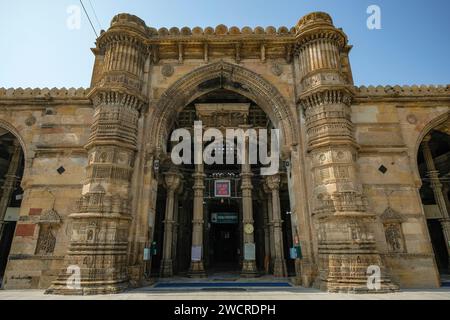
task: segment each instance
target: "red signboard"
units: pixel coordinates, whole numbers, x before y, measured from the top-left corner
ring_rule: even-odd
[[[231,182],[228,180],[216,180],[215,183],[215,197],[221,197],[225,198],[227,197],[231,197]]]

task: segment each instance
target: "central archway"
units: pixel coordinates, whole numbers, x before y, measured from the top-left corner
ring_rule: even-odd
[[[285,99],[275,87],[259,75],[247,69],[240,66],[221,61],[197,69],[189,73],[178,80],[168,89],[163,93],[156,106],[152,119],[150,130],[151,136],[157,138],[153,140],[152,149],[157,151],[164,151],[169,132],[177,116],[178,112],[195,99],[207,93],[217,89],[224,89],[238,93],[256,102],[269,117],[276,128],[280,129],[281,137],[281,146],[287,146],[296,145],[298,138],[298,131],[296,123],[296,115],[287,103]]]

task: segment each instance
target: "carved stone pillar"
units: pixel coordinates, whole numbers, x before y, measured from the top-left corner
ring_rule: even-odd
[[[351,103],[353,95],[349,76],[344,74],[340,59],[341,53],[348,51],[347,37],[341,30],[334,27],[331,17],[327,13],[316,12],[303,17],[297,25],[296,42],[296,58],[300,67],[298,83],[299,93],[299,102],[305,117],[309,157],[312,163],[313,193],[312,204],[314,217],[319,227],[318,246],[320,277],[318,285],[322,289],[334,292],[368,292],[367,279],[368,266],[376,265],[384,271],[381,258],[377,250],[375,240],[370,226],[376,222],[374,213],[368,212],[367,205],[357,173],[356,163],[358,146],[354,137],[354,126],[351,120]],[[387,279],[383,278],[380,292],[396,289]]]
[[[12,154],[7,173],[6,172],[4,183],[2,187],[2,192],[0,200],[0,240],[2,239],[4,227],[4,220],[7,209],[11,201],[11,197],[13,193],[19,178],[17,175],[18,171],[23,155],[21,147],[19,141],[15,140],[15,141],[12,147]]]
[[[430,180],[430,184],[434,194],[435,200],[438,206],[441,216],[440,222],[446,242],[447,250],[449,257],[448,265],[450,270],[450,231],[449,227],[450,221],[449,213],[446,200],[446,196],[443,191],[443,186],[439,178],[439,172],[436,168],[431,150],[429,144],[431,139],[431,135],[427,135],[424,139],[422,143],[422,150],[424,157],[427,169],[427,175]]]
[[[180,217],[180,210],[179,205],[180,201],[179,196],[183,189],[181,184],[180,188],[179,188],[177,193],[175,194],[174,209],[174,222],[173,241],[171,257],[172,257],[173,272],[176,273],[178,272],[179,260],[177,256],[178,250],[178,242],[181,234]]]
[[[444,236],[444,237],[446,241],[448,254],[450,258],[450,218],[439,219]],[[448,271],[450,271],[450,259],[449,257],[448,265]]]
[[[444,182],[443,185],[442,190],[444,198],[446,205],[447,210],[449,210],[450,208],[450,200],[449,196],[450,186],[449,182]],[[450,212],[448,212],[449,214],[450,216]]]
[[[281,180],[279,174],[274,175],[266,177],[266,182],[267,186],[270,191],[270,195],[272,200],[272,219],[271,223],[273,227],[273,245],[274,251],[273,268],[273,272],[274,276],[279,277],[286,277],[287,275],[286,262],[284,256],[283,237],[283,233],[282,226],[283,222],[281,218],[281,209],[279,192],[280,182]]]
[[[269,267],[270,273],[273,273],[274,261],[275,254],[274,235],[273,213],[273,208],[272,193],[270,189],[268,187],[266,183],[264,183],[263,186],[264,192],[266,193],[267,197],[267,201],[266,206],[267,210],[268,222],[267,224],[269,233],[269,258],[270,256]]]
[[[169,277],[173,276],[173,262],[172,258],[173,240],[173,230],[175,222],[174,220],[175,198],[175,191],[179,188],[182,176],[176,172],[168,172],[164,174],[164,179],[167,190],[166,207],[165,213],[164,228],[164,233],[163,254],[160,273],[161,273],[161,277]]]
[[[436,167],[434,162],[433,157],[429,144],[431,137],[429,134],[424,139],[422,143],[422,150],[424,157],[427,169],[427,174],[430,180],[430,184],[434,194],[436,202],[439,208],[442,218],[448,218],[449,214],[445,198],[443,191],[443,186],[439,178],[439,173]]]
[[[268,209],[268,203],[266,199],[265,200],[266,195],[263,191],[262,189],[261,192],[262,203],[263,217],[263,221],[264,243],[264,268],[267,275],[270,271],[270,261],[271,257],[270,244],[270,223]]]
[[[119,14],[113,18],[110,29],[98,38],[97,43],[99,52],[104,55],[104,64],[102,76],[88,96],[93,101],[94,113],[89,140],[85,147],[88,153],[88,161],[85,181],[76,211],[70,215],[72,232],[66,260],[66,268],[62,270],[58,278],[47,291],[48,293],[67,294],[106,294],[119,292],[128,286],[128,234],[132,217],[131,206],[132,199],[131,182],[137,149],[137,133],[139,114],[147,103],[146,97],[142,95],[144,67],[148,52],[146,44],[147,29],[144,22],[135,16],[124,14]],[[72,281],[80,274],[79,281]]]
[[[203,262],[203,232],[204,216],[203,211],[204,191],[205,187],[204,183],[205,175],[203,172],[203,165],[201,164],[196,165],[196,170],[193,175],[194,179],[194,183],[193,188],[194,192],[193,207],[193,219],[192,223],[193,227],[192,237],[191,264],[189,272],[189,277],[205,277],[206,275]]]
[[[256,251],[254,237],[253,203],[252,192],[253,188],[252,183],[252,177],[251,166],[249,160],[249,154],[248,141],[244,143],[245,149],[245,158],[242,164],[241,173],[242,206],[243,214],[243,232],[244,256],[242,270],[241,274],[248,277],[255,276],[257,273],[255,253]]]

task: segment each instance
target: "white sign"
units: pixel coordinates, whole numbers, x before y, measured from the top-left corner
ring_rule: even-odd
[[[17,222],[19,219],[19,214],[20,208],[8,207],[6,212],[5,215],[4,221],[11,222]]]
[[[191,257],[191,261],[201,261],[202,251],[202,247],[200,246],[192,246]]]
[[[143,260],[146,261],[150,261],[151,259],[151,252],[150,248],[144,248],[144,255]]]
[[[244,247],[244,259],[247,260],[255,260],[255,244],[253,243],[246,243]]]

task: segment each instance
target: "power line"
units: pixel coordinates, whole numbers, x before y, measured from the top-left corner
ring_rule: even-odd
[[[86,15],[93,30],[97,38],[98,38],[98,34],[97,33],[89,16],[88,12],[87,12],[85,7],[82,1],[83,0],[79,0]]]
[[[99,28],[101,31],[102,27],[97,15],[92,3],[91,0],[89,0],[90,6],[93,12]]]

